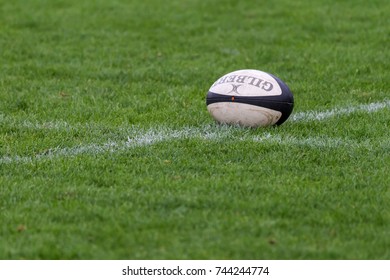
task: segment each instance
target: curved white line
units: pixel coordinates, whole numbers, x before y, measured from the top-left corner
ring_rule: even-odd
[[[24,156],[16,155],[0,157],[0,164],[21,163],[27,163],[42,160],[50,160],[61,157],[72,157],[85,154],[90,155],[106,153],[116,153],[137,147],[145,146],[168,141],[188,139],[217,140],[232,137],[235,131],[240,131],[240,128],[235,127],[212,125],[206,125],[201,127],[186,127],[178,130],[162,127],[145,130],[136,127],[124,128],[119,129],[122,135],[126,135],[128,140],[124,140],[125,136],[119,136],[114,139],[102,144],[93,143],[66,148],[55,147],[50,149],[43,153],[32,156]],[[285,136],[273,135],[269,133],[264,133],[260,136],[242,136],[235,140],[274,143],[285,145],[295,145],[315,147],[325,147],[334,148],[342,146],[347,146],[351,148],[368,148],[372,147],[372,143],[368,142],[358,142],[346,139],[340,139],[325,137],[317,137],[301,138],[293,136]],[[364,104],[353,107],[348,107],[319,112],[310,111],[296,114],[292,116],[292,121],[298,122],[303,121],[320,121],[338,115],[344,115],[353,113],[358,111],[367,112],[373,112],[390,107],[390,101],[386,100],[383,102]],[[41,124],[24,121],[21,126],[36,129],[72,129],[85,128],[85,125],[76,126],[72,126],[64,122],[43,123]],[[381,143],[380,147],[389,148],[389,141]],[[0,114],[0,121],[4,122],[4,116]]]

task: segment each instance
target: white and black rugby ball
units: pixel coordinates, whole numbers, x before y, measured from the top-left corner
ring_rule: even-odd
[[[286,121],[293,109],[294,102],[292,93],[286,84],[274,75],[262,71],[249,69],[235,71],[227,74],[218,79],[210,88],[207,94],[206,102],[208,111],[217,122],[225,124],[235,124],[248,127],[263,127],[275,125],[279,125]]]

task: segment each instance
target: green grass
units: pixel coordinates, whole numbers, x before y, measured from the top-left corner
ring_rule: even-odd
[[[383,0],[361,1],[300,0],[251,1],[211,0],[134,1],[116,0],[62,1],[56,0],[0,1],[0,259],[390,259],[390,186],[389,177],[390,155],[389,66],[390,2]],[[374,112],[362,111],[331,117],[321,121],[288,121],[281,126],[263,129],[246,129],[214,125],[205,107],[205,95],[212,83],[223,74],[242,68],[259,69],[279,76],[292,89],[295,99],[294,112],[321,111],[386,101],[387,107]],[[164,140],[126,146],[128,139],[138,141],[156,137],[157,132]],[[106,143],[114,143],[110,152]]]

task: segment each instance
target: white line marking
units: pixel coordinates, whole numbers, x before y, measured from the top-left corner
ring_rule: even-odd
[[[358,112],[369,112],[369,113],[378,111],[386,108],[390,108],[390,100],[385,100],[382,102],[378,102],[366,104],[362,104],[355,106],[350,106],[342,108],[336,108],[329,110],[317,112],[315,111],[299,112],[291,116],[291,121],[298,122],[320,121],[331,118],[337,116],[345,115],[349,115]]]
[[[82,145],[66,148],[53,148],[48,150],[43,153],[32,156],[4,156],[0,158],[0,164],[7,164],[15,162],[26,163],[32,162],[36,160],[49,160],[64,156],[68,157],[72,157],[84,154],[92,155],[125,151],[134,148],[155,144],[168,141],[188,139],[201,139],[205,140],[222,139],[230,136],[233,130],[238,130],[238,128],[229,127],[225,126],[208,125],[198,128],[193,128],[189,127],[178,130],[174,130],[167,128],[162,128],[151,130],[146,130],[134,128],[127,131],[131,136],[128,136],[126,141],[122,140],[126,137],[119,137],[120,139],[115,141],[111,140],[103,144],[93,144]]]
[[[386,108],[390,108],[390,100],[386,99],[384,101],[345,107],[331,109],[324,111],[310,111],[293,113],[287,121],[295,122],[299,122],[322,121],[336,116],[349,115],[358,112],[375,112]],[[12,126],[36,130],[63,130],[67,131],[72,130],[84,130],[88,129],[101,131],[107,129],[112,130],[116,129],[127,130],[129,126],[125,125],[115,128],[106,126],[102,124],[90,123],[81,124],[83,123],[70,124],[65,121],[55,121],[41,122],[37,121],[35,122],[27,120],[16,120],[1,113],[0,114],[0,124],[5,123]]]
[[[364,142],[358,142],[346,139],[337,138],[321,137],[299,138],[300,137],[273,135],[267,132],[260,136],[250,136],[250,135],[232,138],[235,128],[208,126],[201,128],[187,128],[183,130],[171,130],[167,129],[152,131],[150,130],[145,133],[137,131],[133,131],[132,137],[128,136],[127,140],[109,141],[103,144],[92,144],[82,145],[66,148],[57,148],[49,149],[44,153],[33,156],[5,156],[0,158],[0,164],[21,163],[30,163],[36,161],[47,160],[51,160],[62,157],[74,157],[80,155],[96,155],[106,153],[117,153],[126,151],[137,147],[141,147],[169,141],[189,139],[197,139],[213,141],[217,140],[232,139],[236,141],[250,141],[262,143],[271,143],[281,145],[305,146],[313,148],[336,148],[340,147],[372,149],[372,143],[368,140]],[[390,141],[380,143],[378,147],[386,149],[390,148]]]
[[[212,125],[205,125],[201,127],[188,127],[178,130],[162,127],[145,130],[136,127],[118,128],[115,130],[121,134],[103,144],[98,144],[94,143],[65,148],[52,148],[43,153],[31,156],[23,156],[17,155],[0,157],[0,164],[21,163],[28,163],[43,160],[50,160],[62,157],[72,157],[80,155],[95,155],[105,153],[116,153],[125,151],[130,149],[159,143],[168,141],[188,139],[214,140],[233,139],[236,141],[251,141],[258,142],[275,143],[279,145],[285,145],[306,146],[316,148],[335,148],[339,147],[360,148],[365,148],[369,149],[373,146],[369,140],[364,142],[358,142],[345,139],[338,139],[326,137],[318,137],[302,138],[291,136],[283,136],[266,133],[260,136],[242,135],[242,129],[235,127]],[[292,121],[298,122],[303,121],[320,121],[334,116],[351,114],[358,111],[367,112],[373,112],[390,107],[390,101],[386,100],[383,102],[373,103],[351,107],[340,108],[321,112],[314,112],[314,111],[298,113],[292,116]],[[11,122],[13,124],[33,129],[51,129],[60,130],[67,129],[104,128],[103,126],[97,125],[80,125],[72,126],[65,122],[57,122],[35,123],[27,121],[21,122]],[[5,116],[0,114],[0,123],[6,122],[10,122]],[[389,148],[389,141],[385,141],[379,145],[383,148]],[[241,137],[234,137],[235,131]]]

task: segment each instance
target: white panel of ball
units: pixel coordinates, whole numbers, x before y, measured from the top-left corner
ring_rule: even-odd
[[[207,108],[212,117],[218,122],[224,124],[228,124],[244,126],[249,127],[264,127],[274,125],[278,121],[281,116],[281,112],[270,109],[243,103],[223,102],[219,102],[208,105]]]

